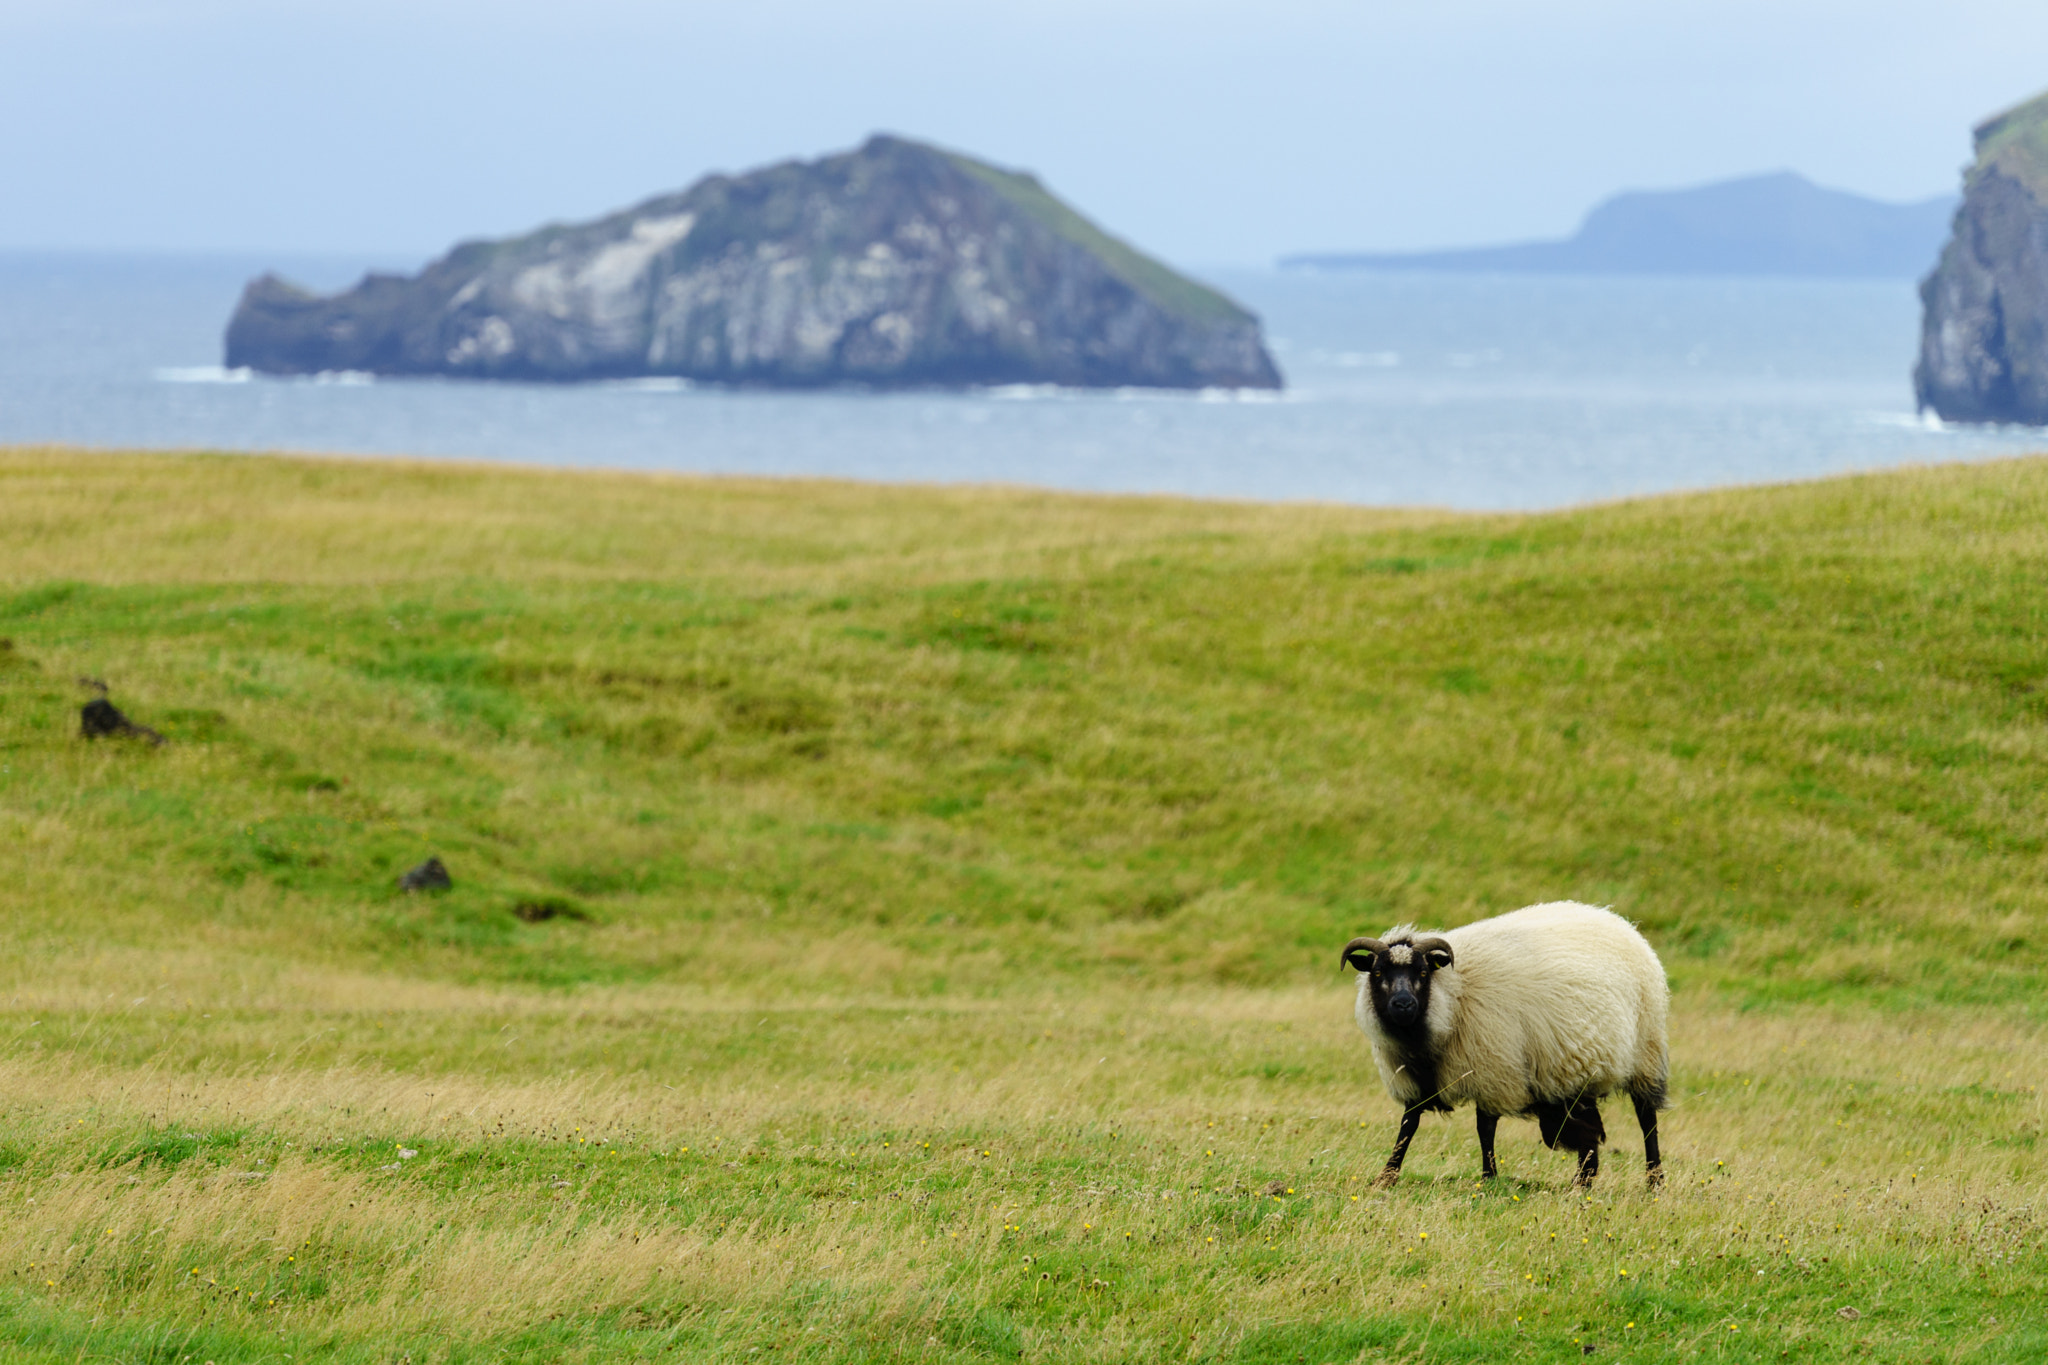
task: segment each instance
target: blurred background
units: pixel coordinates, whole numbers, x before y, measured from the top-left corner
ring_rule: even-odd
[[[857,7],[779,0],[743,7],[641,3],[260,3],[256,0],[8,0],[0,20],[0,441],[439,454],[605,466],[1035,482],[1071,487],[1518,507],[2033,448],[2030,431],[1939,431],[1918,420],[1908,380],[1919,326],[1912,279],[1606,278],[1279,272],[1275,260],[1299,252],[1416,250],[1567,237],[1591,207],[1621,190],[1683,187],[1782,169],[1889,204],[1954,193],[1974,122],[2048,85],[2048,9],[2017,3],[1564,3],[1536,8],[1487,0],[1423,7],[1284,0],[1259,6],[1126,0],[967,7],[909,0]],[[264,381],[218,371],[220,333],[243,282],[267,268],[320,288],[343,287],[368,267],[411,270],[456,241],[593,216],[722,171],[849,147],[882,128],[1031,171],[1114,234],[1216,283],[1261,313],[1290,389],[1279,403],[1252,405],[1155,394],[760,394]]]

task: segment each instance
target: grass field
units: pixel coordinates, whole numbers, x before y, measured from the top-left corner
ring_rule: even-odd
[[[1314,1362],[1594,1359],[2032,1361],[2048,1357],[2048,1177],[2040,1144],[2048,1073],[2048,461],[2016,461],[1510,517],[352,462],[11,450],[0,456],[0,1361],[990,1360]],[[1669,1185],[1650,1193],[1626,1137],[1588,1199],[1525,1122],[1502,1127],[1503,1180],[1480,1187],[1469,1113],[1428,1121],[1395,1191],[1370,1191],[1398,1116],[1372,1077],[1336,948],[1403,919],[1438,927],[1562,896],[1609,904],[1643,925],[1674,980],[1674,1107],[1663,1126]],[[87,677],[168,743],[79,739]],[[449,864],[452,892],[407,897],[395,877],[431,852]]]

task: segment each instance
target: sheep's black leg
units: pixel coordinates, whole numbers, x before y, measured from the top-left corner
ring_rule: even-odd
[[[1562,1136],[1566,1145],[1578,1154],[1578,1165],[1574,1183],[1581,1187],[1589,1186],[1599,1172],[1599,1148],[1606,1136],[1596,1097],[1581,1094],[1570,1102]]]
[[[1492,1179],[1498,1176],[1495,1154],[1495,1139],[1499,1116],[1481,1108],[1477,1112],[1477,1131],[1482,1160],[1482,1178]]]
[[[1654,1186],[1661,1184],[1663,1177],[1658,1137],[1658,1096],[1634,1096],[1635,1111],[1643,1134],[1648,1184]]]
[[[1385,1166],[1374,1183],[1382,1187],[1389,1187],[1396,1183],[1408,1148],[1418,1130],[1426,1105],[1418,1104],[1404,1109],[1396,1142]]]

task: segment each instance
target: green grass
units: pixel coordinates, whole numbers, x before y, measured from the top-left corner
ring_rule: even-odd
[[[2048,644],[2048,464],[2029,460],[1506,517],[312,461],[0,451],[0,1359],[435,1359],[1446,1360],[1498,1358],[2032,1360],[2048,1348],[2041,1156]],[[1479,1190],[1468,1116],[1426,1124],[1399,1189],[1368,1192],[1395,1118],[1364,1057],[1336,947],[1403,919],[1438,927],[1561,896],[1615,905],[1650,934],[1676,985],[1669,1187],[1653,1200],[1622,1147],[1589,1204],[1519,1122],[1503,1129],[1504,1181]],[[169,743],[78,739],[85,676]],[[395,878],[430,852],[448,862],[452,892],[405,896]]]
[[[2044,94],[2002,113],[1982,126],[1976,143],[1976,163],[1965,173],[1973,179],[1992,167],[2006,173],[2038,197],[2048,190],[2048,94]]]

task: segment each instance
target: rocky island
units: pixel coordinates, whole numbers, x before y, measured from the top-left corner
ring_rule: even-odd
[[[268,274],[248,285],[226,332],[226,365],[281,375],[342,371],[540,381],[668,377],[725,384],[794,387],[857,384],[885,387],[1032,384],[1099,386],[1277,388],[1282,383],[1251,312],[1105,233],[1045,190],[1034,177],[897,137],[875,136],[857,150],[807,163],[791,161],[740,176],[710,175],[688,189],[585,224],[547,227],[515,239],[463,243],[412,277],[371,273],[349,291],[321,297]]]
[[[1914,377],[1918,404],[1946,420],[2048,425],[2048,93],[1980,124],[1975,130],[1976,159],[1965,174],[1964,197],[1936,270],[1921,284],[1923,323],[1920,354]]]

